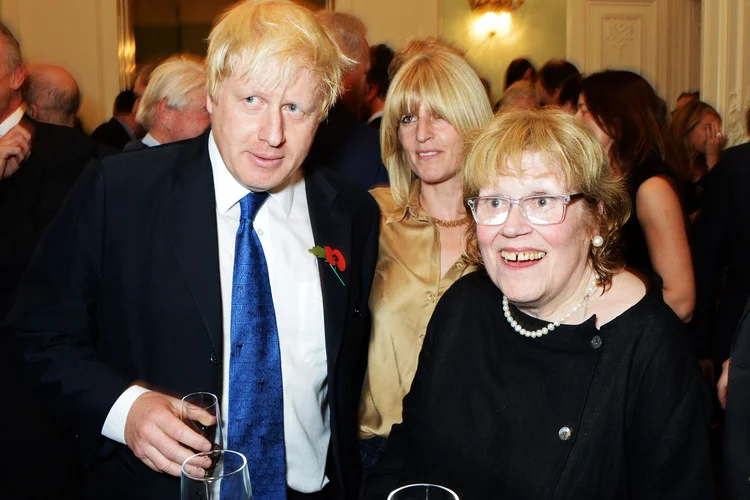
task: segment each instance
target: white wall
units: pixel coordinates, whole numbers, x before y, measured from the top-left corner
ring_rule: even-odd
[[[387,43],[395,48],[399,47],[407,40],[411,38],[421,38],[438,35],[439,21],[439,0],[335,0],[335,7],[337,11],[346,12],[357,16],[364,21],[368,29],[368,40],[370,44]]]
[[[505,71],[511,60],[520,57],[529,58],[538,69],[543,63],[552,58],[564,58],[566,54],[566,0],[528,0],[516,11],[512,13],[512,22],[510,32],[504,36],[498,34],[492,37],[483,37],[473,29],[478,16],[472,12],[467,0],[441,0],[440,24],[440,35],[463,50],[467,58],[482,76],[490,80],[493,98],[493,103],[502,96]]]

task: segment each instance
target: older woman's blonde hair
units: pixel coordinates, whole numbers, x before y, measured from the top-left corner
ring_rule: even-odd
[[[177,55],[169,58],[157,66],[150,76],[148,85],[142,97],[136,116],[136,121],[148,131],[153,127],[158,109],[159,102],[166,98],[166,103],[169,108],[176,109],[183,111],[191,95],[198,91],[204,91],[206,84],[206,76],[205,65],[197,58],[186,55]],[[200,105],[205,105],[205,95]]]
[[[208,78],[208,94],[213,101],[217,102],[222,81],[231,76],[236,76],[245,81],[252,80],[272,81],[279,85],[286,85],[292,82],[299,68],[306,68],[317,79],[321,96],[321,110],[323,118],[342,91],[342,76],[353,63],[338,47],[329,31],[320,24],[311,10],[286,0],[248,0],[237,4],[221,16],[209,35],[207,56]]]
[[[384,106],[381,130],[381,150],[383,162],[388,169],[392,196],[398,206],[403,207],[407,205],[411,185],[416,178],[409,165],[407,156],[400,143],[398,133],[401,118],[405,115],[417,115],[420,103],[425,103],[430,112],[441,117],[454,127],[461,137],[465,137],[474,130],[485,125],[492,116],[490,102],[482,84],[476,73],[463,58],[445,49],[434,48],[428,52],[415,55],[404,64],[393,79]]]
[[[499,176],[525,177],[520,163],[523,155],[539,153],[546,159],[550,172],[566,187],[567,193],[583,193],[586,210],[585,227],[592,229],[598,226],[598,234],[604,238],[604,244],[600,247],[589,246],[588,260],[605,287],[609,286],[613,275],[625,265],[620,250],[621,229],[629,217],[631,202],[625,186],[612,172],[599,142],[580,119],[562,110],[549,108],[541,110],[515,109],[499,112],[486,129],[474,136],[468,144],[463,177],[465,196],[469,198],[477,196],[481,188],[495,185]],[[476,263],[482,262],[475,233],[469,236],[466,253],[470,260]]]

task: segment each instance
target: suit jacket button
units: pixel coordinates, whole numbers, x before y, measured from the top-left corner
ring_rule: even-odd
[[[217,353],[214,350],[210,355],[210,360],[213,364],[218,365],[219,363],[219,361]]]
[[[358,309],[354,309],[353,314],[354,318],[359,318],[361,315],[361,311]]]

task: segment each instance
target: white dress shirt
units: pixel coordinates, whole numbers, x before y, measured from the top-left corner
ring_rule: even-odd
[[[161,143],[154,138],[150,133],[148,133],[140,140],[144,143],[143,144],[149,147],[152,147],[161,145]]]
[[[0,137],[4,136],[10,129],[18,124],[21,120],[25,112],[26,107],[24,102],[0,124]]]
[[[317,258],[307,251],[315,245],[310,220],[303,174],[299,172],[287,182],[272,191],[254,219],[254,226],[262,245],[267,263],[279,337],[282,371],[287,482],[290,488],[305,493],[319,492],[328,481],[325,470],[330,437],[330,411],[327,395],[327,359],[322,295]],[[234,268],[235,239],[239,225],[240,209],[239,200],[250,192],[232,176],[224,164],[211,132],[208,141],[215,190],[223,327],[223,385],[220,397],[225,435],[227,423],[232,284]],[[104,436],[124,444],[124,425],[132,403],[147,389],[133,385],[122,394],[110,410],[102,430]]]

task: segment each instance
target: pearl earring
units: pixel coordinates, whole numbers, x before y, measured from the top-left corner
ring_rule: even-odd
[[[603,237],[599,235],[597,235],[592,238],[592,245],[597,248],[601,247],[603,245],[604,241]]]

